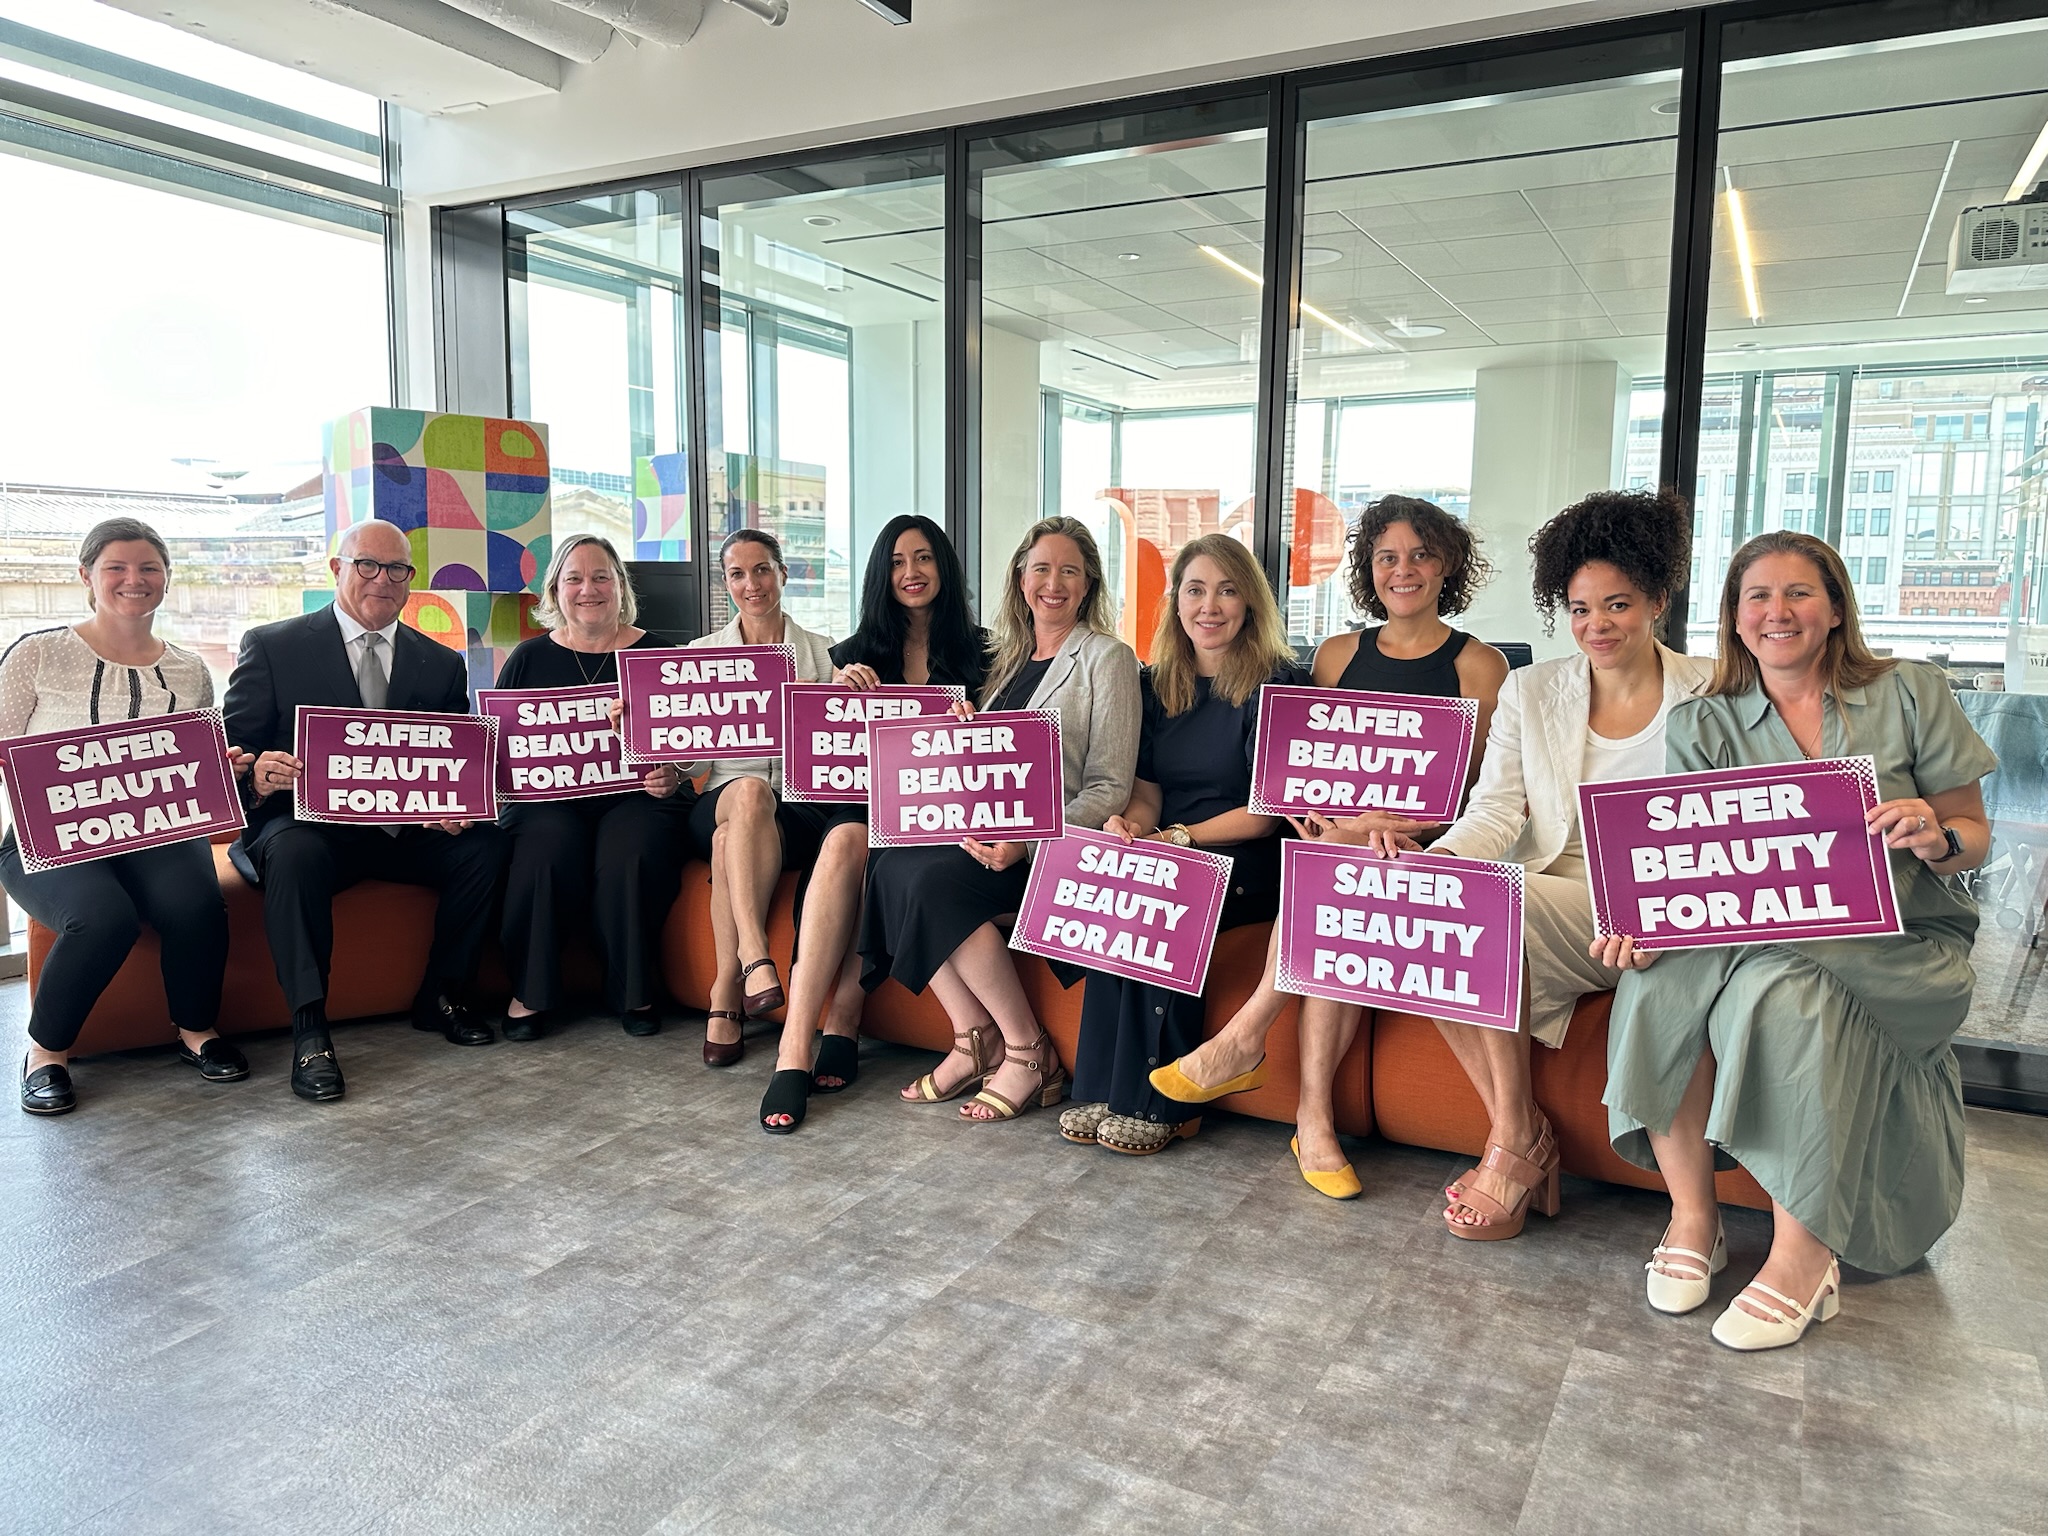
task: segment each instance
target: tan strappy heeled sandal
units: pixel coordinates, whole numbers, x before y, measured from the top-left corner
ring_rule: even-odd
[[[951,1089],[941,1091],[936,1082],[936,1072],[925,1073],[911,1085],[908,1092],[899,1096],[907,1103],[935,1103],[949,1101],[982,1086],[1001,1062],[997,1046],[1002,1037],[992,1021],[975,1026],[965,1033],[955,1033],[952,1054],[967,1056],[974,1069]]]
[[[1065,1096],[1068,1075],[1059,1060],[1051,1037],[1041,1026],[1037,1038],[1021,1052],[1005,1043],[1004,1060],[1029,1067],[1039,1079],[1040,1086],[1022,1103],[1014,1103],[984,1086],[959,1112],[961,1118],[971,1123],[997,1123],[1014,1119],[1034,1103],[1040,1107],[1051,1107]],[[969,1113],[976,1104],[987,1106],[994,1114],[984,1115]]]
[[[1515,1192],[1511,1204],[1505,1204],[1485,1191],[1468,1183],[1446,1209],[1443,1218],[1450,1235],[1468,1241],[1508,1240],[1521,1234],[1531,1205],[1548,1217],[1555,1217],[1560,1207],[1559,1187],[1561,1156],[1550,1126],[1547,1122],[1527,1157],[1516,1153],[1497,1143],[1489,1143],[1479,1168],[1493,1172]],[[1482,1219],[1477,1223],[1462,1223],[1453,1214],[1460,1208],[1476,1213]]]

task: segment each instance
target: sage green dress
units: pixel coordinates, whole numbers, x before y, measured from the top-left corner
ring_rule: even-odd
[[[1645,1126],[1668,1129],[1703,1050],[1711,1048],[1717,1066],[1707,1132],[1721,1166],[1745,1167],[1773,1198],[1850,1265],[1878,1273],[1898,1272],[1921,1258],[1952,1222],[1960,1204],[1964,1173],[1963,1104],[1952,1040],[1966,1018],[1975,981],[1969,954],[1978,922],[1974,903],[1955,878],[1936,876],[1910,851],[1890,855],[1904,935],[1674,951],[1620,979],[1612,1012],[1607,1090],[1611,1141],[1618,1154],[1646,1170],[1656,1166]],[[1974,783],[1998,765],[1931,665],[1905,660],[1867,686],[1830,692],[1824,701],[1823,756],[1874,756],[1880,800],[1929,796]],[[1690,771],[1798,760],[1803,754],[1761,688],[1745,695],[1696,698],[1672,708],[1665,747],[1670,770]]]

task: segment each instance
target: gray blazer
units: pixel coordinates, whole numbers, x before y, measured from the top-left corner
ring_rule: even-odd
[[[1532,874],[1546,870],[1564,850],[1576,821],[1590,710],[1590,661],[1576,653],[1511,671],[1500,690],[1478,779],[1458,820],[1430,846],[1430,852],[1520,863]],[[1700,693],[1712,678],[1713,660],[1676,653],[1660,645],[1666,708]]]
[[[1142,717],[1138,662],[1132,648],[1116,637],[1077,626],[1048,667],[1025,707],[1057,710],[1060,722],[1066,822],[1071,825],[1095,831],[1129,804],[1134,779]]]

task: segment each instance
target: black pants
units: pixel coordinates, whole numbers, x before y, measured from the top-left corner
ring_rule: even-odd
[[[374,827],[327,825],[286,820],[267,826],[249,853],[263,892],[266,931],[279,983],[294,1013],[326,998],[333,945],[332,900],[337,893],[370,878],[433,887],[440,894],[422,996],[459,987],[471,978],[489,921],[494,889],[505,860],[505,838],[494,824],[480,824],[453,835],[434,829],[408,828],[393,837]]]
[[[563,935],[589,918],[604,957],[606,1005],[621,1013],[653,1005],[660,993],[660,934],[678,894],[688,834],[687,810],[640,792],[598,798],[513,805],[503,820],[510,850],[501,937],[516,998],[535,1010],[553,1008],[561,1002],[560,946]]]
[[[25,871],[12,830],[0,845],[0,882],[11,897],[56,936],[36,986],[29,1027],[30,1039],[47,1051],[69,1051],[102,992],[128,957],[145,922],[160,935],[163,980],[172,1020],[181,1029],[202,1033],[217,1026],[229,939],[227,914],[209,844],[200,839],[131,852],[88,863],[34,873]]]

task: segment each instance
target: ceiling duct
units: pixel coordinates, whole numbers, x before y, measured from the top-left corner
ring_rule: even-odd
[[[555,0],[558,4],[638,37],[667,46],[680,46],[691,41],[702,20],[707,0]]]
[[[549,0],[442,0],[454,8],[572,61],[591,64],[607,50],[616,35],[612,26],[605,21]]]

